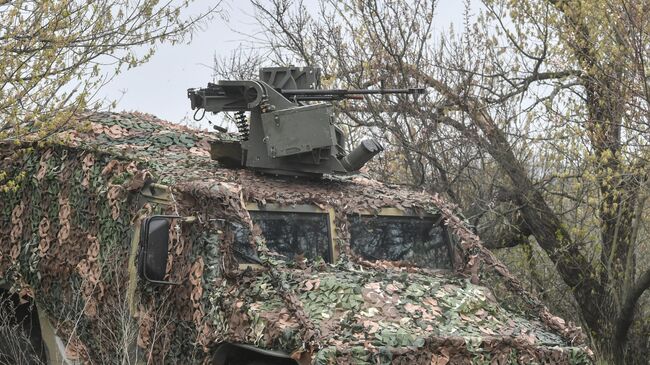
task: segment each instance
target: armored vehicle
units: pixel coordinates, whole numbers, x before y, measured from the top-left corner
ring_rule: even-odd
[[[195,108],[211,109],[210,103],[240,103],[229,110],[250,112],[248,136],[194,130],[139,113],[92,113],[81,117],[82,130],[62,132],[45,143],[25,142],[0,146],[0,278],[3,294],[3,315],[14,314],[14,321],[0,319],[2,337],[0,362],[47,363],[53,364],[104,363],[256,365],[263,364],[591,364],[591,355],[580,329],[553,315],[513,278],[455,213],[455,208],[438,196],[343,173],[357,170],[378,148],[373,141],[351,156],[340,149],[342,136],[335,124],[317,112],[318,127],[329,139],[316,136],[307,144],[278,134],[271,138],[265,129],[288,121],[296,133],[308,136],[300,122],[309,125],[310,119],[291,118],[294,106],[307,113],[329,107],[304,101],[336,99],[347,94],[299,91],[301,87],[276,86],[270,76],[262,81],[214,85],[188,93]],[[291,69],[294,76],[305,70]],[[266,146],[251,143],[257,138]]]

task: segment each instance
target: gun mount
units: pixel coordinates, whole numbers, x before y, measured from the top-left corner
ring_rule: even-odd
[[[336,124],[331,104],[326,103],[304,104],[304,102],[362,99],[365,94],[423,94],[425,89],[335,90],[320,90],[320,69],[311,67],[277,67],[261,69],[259,80],[221,80],[217,84],[211,83],[205,88],[187,90],[192,109],[209,111],[213,113],[226,112],[235,112],[235,120],[240,136],[240,141],[214,141],[211,146],[211,157],[228,167],[246,167],[270,173],[290,175],[320,175],[326,173],[346,173],[358,171],[369,160],[384,149],[376,140],[365,140],[348,155],[344,149],[346,135]]]

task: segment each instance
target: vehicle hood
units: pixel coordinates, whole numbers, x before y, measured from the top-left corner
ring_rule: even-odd
[[[589,360],[583,350],[571,346],[559,335],[537,320],[505,309],[487,288],[471,284],[469,280],[449,272],[409,272],[405,269],[392,268],[383,270],[349,264],[333,266],[323,265],[319,268],[276,267],[270,270],[247,272],[236,279],[221,282],[217,291],[211,297],[216,309],[211,314],[216,332],[221,334],[216,342],[224,341],[251,344],[261,348],[278,350],[302,359],[302,363],[385,363],[400,358],[422,361],[426,358],[427,364],[443,364],[459,356],[468,359],[484,356],[488,359],[516,357],[538,361],[543,360],[562,363],[570,357],[584,357],[586,364]]]

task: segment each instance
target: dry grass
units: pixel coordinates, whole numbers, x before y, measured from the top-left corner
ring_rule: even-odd
[[[30,302],[19,306],[12,297],[4,293],[0,293],[0,364],[25,365],[39,365],[44,363],[38,352],[43,349],[36,349],[29,332],[33,325],[31,317],[20,312],[32,309],[25,306],[31,306]]]

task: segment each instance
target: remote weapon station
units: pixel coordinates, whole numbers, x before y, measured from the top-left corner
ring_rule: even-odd
[[[211,143],[211,157],[228,167],[245,167],[269,173],[289,175],[318,175],[334,173],[348,173],[357,171],[374,156],[384,149],[375,139],[365,140],[349,154],[344,151],[345,133],[336,125],[331,103],[305,103],[349,99],[359,99],[368,94],[423,94],[425,89],[412,88],[408,89],[352,90],[320,90],[320,69],[312,67],[278,67],[273,68],[261,68],[258,81],[242,80],[223,80],[215,84],[209,83],[207,88],[188,89],[192,109],[214,112],[235,112],[235,118],[240,137],[239,141],[216,141]]]

